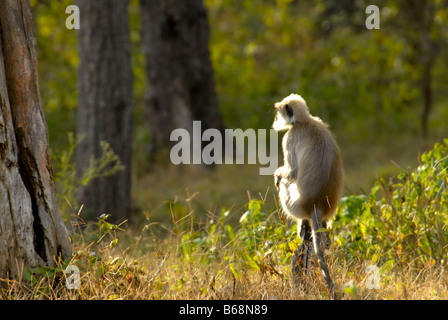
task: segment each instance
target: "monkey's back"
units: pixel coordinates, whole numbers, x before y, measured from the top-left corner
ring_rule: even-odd
[[[296,217],[305,215],[307,219],[315,209],[321,209],[323,220],[328,219],[334,214],[337,204],[342,192],[343,182],[343,173],[342,158],[338,147],[331,133],[323,122],[313,119],[311,123],[297,125],[290,129],[284,138],[284,144],[290,151],[286,161],[290,161],[291,169],[295,170],[298,195],[296,202],[290,209],[298,212],[290,212]],[[294,162],[292,151],[297,157]]]

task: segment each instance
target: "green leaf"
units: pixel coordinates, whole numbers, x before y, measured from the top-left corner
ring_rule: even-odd
[[[230,241],[234,241],[235,237],[235,233],[233,227],[231,225],[227,224],[226,227],[226,231],[229,237]]]
[[[239,279],[240,275],[238,271],[235,267],[235,264],[234,263],[230,263],[229,266],[230,269],[232,273],[235,278],[235,279]]]
[[[242,252],[242,257],[243,257],[245,261],[251,269],[258,271],[260,271],[260,269],[256,261],[246,253],[244,252]]]
[[[114,239],[110,242],[109,246],[110,248],[115,247],[118,243],[118,239],[116,239],[118,238]]]

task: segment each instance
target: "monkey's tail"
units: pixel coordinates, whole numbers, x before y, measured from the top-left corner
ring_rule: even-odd
[[[318,258],[319,264],[323,272],[330,294],[330,295],[333,300],[337,300],[337,296],[335,292],[334,284],[332,281],[327,264],[324,257],[324,252],[323,248],[324,242],[324,233],[320,230],[318,230],[322,228],[322,210],[316,207],[314,211],[311,215],[312,225],[312,232],[314,248],[316,254]]]

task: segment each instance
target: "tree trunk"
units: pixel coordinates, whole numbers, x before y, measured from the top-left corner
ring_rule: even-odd
[[[104,141],[108,142],[113,150],[119,157],[124,169],[113,176],[97,179],[81,190],[78,195],[78,202],[84,205],[83,216],[87,218],[97,217],[104,213],[111,214],[111,219],[115,222],[119,222],[127,218],[131,207],[130,193],[131,187],[131,167],[133,114],[132,105],[132,75],[130,51],[130,41],[127,6],[128,0],[80,0],[76,2],[80,9],[80,28],[78,32],[78,43],[80,60],[78,86],[78,135],[84,137],[78,146],[76,152],[76,163],[78,175],[88,166],[92,157],[97,158],[101,156],[102,149],[100,143]]]
[[[49,144],[47,128],[40,98],[38,79],[36,42],[30,5],[28,1],[22,0],[0,1],[0,156],[0,278],[11,277],[16,279],[21,277],[24,266],[34,267],[46,265],[53,266],[58,259],[65,259],[71,255],[71,246],[68,233],[63,221],[57,202],[52,170],[49,155]]]
[[[146,58],[146,65],[147,87],[145,94],[146,121],[149,127],[151,138],[148,154],[151,158],[161,152],[165,151],[171,147],[170,137],[171,131],[177,128],[191,129],[193,120],[201,121],[201,129],[215,128],[224,133],[224,127],[218,105],[214,85],[213,72],[209,50],[209,29],[206,10],[201,0],[140,0],[142,25],[142,45]]]
[[[446,4],[442,3],[437,3],[431,0],[403,0],[398,2],[399,9],[399,15],[397,20],[407,41],[411,46],[413,52],[411,56],[411,63],[415,63],[420,72],[420,79],[419,83],[422,102],[422,109],[420,121],[422,140],[427,141],[429,133],[428,123],[430,114],[432,110],[433,99],[432,82],[432,72],[440,51],[443,42],[437,41],[433,39],[433,35],[441,31],[437,29],[435,22],[436,13]]]
[[[423,108],[421,116],[421,124],[422,136],[425,141],[428,137],[428,122],[433,103],[432,88],[432,70],[437,56],[436,43],[431,38],[436,10],[432,1],[429,1],[425,6],[422,14],[421,12],[421,27],[419,31],[419,40],[420,46],[422,71],[421,72],[421,92],[423,104]]]
[[[422,136],[425,141],[428,137],[428,123],[429,117],[432,107],[432,96],[431,79],[431,75],[433,66],[431,57],[427,57],[428,61],[424,61],[422,69],[421,87],[421,91],[423,102],[423,108],[421,118],[421,124]]]

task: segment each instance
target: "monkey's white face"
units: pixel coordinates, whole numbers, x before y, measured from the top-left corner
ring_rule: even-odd
[[[296,94],[292,94],[275,104],[275,108],[277,111],[273,125],[273,128],[277,131],[290,129],[294,125],[301,122],[305,121],[311,117],[309,113],[308,108],[304,99],[300,96]]]
[[[283,130],[285,130],[291,128],[295,121],[293,112],[291,108],[288,104],[283,105],[281,104],[276,104],[275,107],[277,111],[275,117],[273,125],[274,130],[278,131]]]

